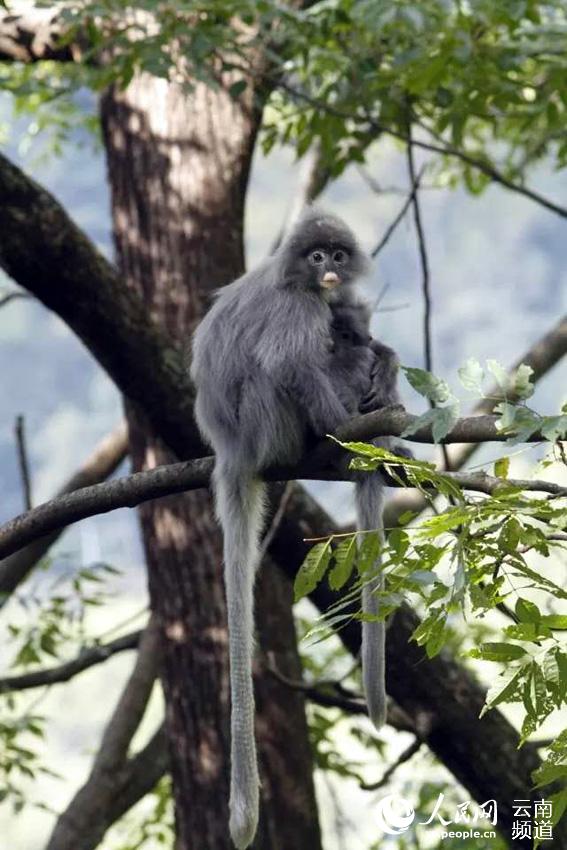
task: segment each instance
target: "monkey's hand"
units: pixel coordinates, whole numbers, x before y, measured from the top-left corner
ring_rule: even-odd
[[[370,388],[359,404],[359,413],[366,413],[386,407],[392,407],[399,406],[399,399],[397,391],[397,377],[399,366],[398,357],[392,349],[376,340],[371,339],[369,346],[374,355],[374,359],[370,373]]]

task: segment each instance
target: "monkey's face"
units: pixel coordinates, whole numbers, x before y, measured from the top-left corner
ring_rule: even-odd
[[[348,248],[339,244],[320,244],[311,246],[300,255],[288,270],[288,279],[318,292],[327,298],[336,290],[353,282],[357,272],[356,265]]]

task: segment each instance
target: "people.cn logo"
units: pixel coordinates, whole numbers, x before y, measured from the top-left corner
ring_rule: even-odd
[[[396,795],[388,795],[380,801],[377,807],[378,824],[384,833],[391,835],[398,835],[408,830],[412,823],[415,817],[414,809],[408,801]]]

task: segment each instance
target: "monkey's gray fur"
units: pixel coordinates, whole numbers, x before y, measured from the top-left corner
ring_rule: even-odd
[[[396,358],[391,351],[372,341],[368,333],[369,312],[352,291],[351,284],[366,271],[368,262],[348,227],[338,219],[311,207],[275,255],[219,292],[216,301],[197,329],[193,342],[192,377],[197,388],[196,418],[202,433],[215,450],[216,461],[213,479],[217,514],[223,529],[225,576],[228,615],[232,711],[230,833],[237,848],[247,848],[253,839],[258,821],[259,784],[254,737],[254,704],[252,674],[253,638],[253,587],[264,515],[265,488],[260,471],[272,464],[294,463],[301,457],[309,433],[319,436],[331,433],[360,410],[395,403]],[[363,651],[364,680],[370,715],[377,725],[385,720],[384,663],[384,623],[363,623]],[[360,528],[376,528],[381,522],[383,485],[378,475],[368,475],[356,484]],[[363,609],[371,613],[378,609],[373,584],[363,590]]]

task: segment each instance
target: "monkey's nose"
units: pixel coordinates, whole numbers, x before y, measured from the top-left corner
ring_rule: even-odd
[[[340,284],[340,279],[338,275],[334,272],[326,272],[324,276],[321,281],[321,285],[325,288],[330,289],[334,288]]]

